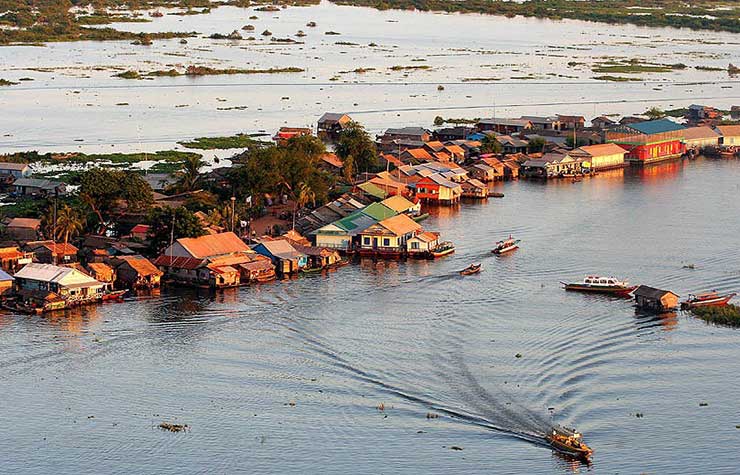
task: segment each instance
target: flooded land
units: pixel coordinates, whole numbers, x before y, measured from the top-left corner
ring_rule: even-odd
[[[0,118],[0,153],[27,150],[96,153],[169,150],[178,147],[176,142],[196,137],[265,132],[271,134],[280,126],[310,127],[327,110],[349,113],[374,133],[396,126],[432,124],[434,117],[512,117],[570,112],[592,117],[604,114],[633,114],[657,105],[665,110],[704,101],[727,109],[740,98],[736,77],[728,73],[729,63],[740,64],[737,34],[683,29],[609,25],[579,21],[377,10],[322,3],[317,6],[289,8],[274,12],[223,6],[201,15],[165,15],[146,22],[115,23],[115,29],[134,32],[197,31],[184,45],[179,38],[156,40],[150,46],[137,46],[128,41],[51,43],[41,46],[0,46],[0,78],[17,83],[0,89],[4,113]],[[253,74],[185,75],[189,66],[219,70],[242,70]],[[243,40],[211,39],[210,35],[229,35],[236,30]],[[137,79],[119,77],[128,72]]]
[[[213,291],[175,286],[127,295],[120,301],[32,316],[0,309],[0,380],[3,414],[0,473],[26,474],[175,473],[403,474],[498,473],[736,473],[740,462],[740,407],[736,392],[740,363],[740,328],[712,324],[683,311],[652,315],[636,310],[633,299],[565,292],[560,284],[590,274],[613,275],[685,295],[700,291],[734,292],[740,287],[740,160],[696,157],[647,166],[621,168],[578,179],[505,181],[485,185],[505,198],[423,207],[430,215],[422,224],[455,243],[456,253],[437,260],[356,260],[349,265],[272,282]],[[740,36],[735,33],[515,17],[383,10],[323,3],[311,6],[280,8],[221,6],[201,15],[160,8],[161,15],[107,25],[130,33],[197,32],[186,37],[154,38],[150,45],[121,41],[0,45],[0,152],[79,153],[60,166],[35,164],[35,172],[71,173],[97,165],[167,172],[198,153],[210,164],[230,165],[229,158],[257,139],[268,139],[282,126],[313,128],[324,111],[348,113],[374,135],[390,127],[432,126],[434,118],[514,117],[552,114],[633,115],[654,107],[666,110],[706,103],[727,110],[740,103],[740,79],[728,66],[740,64]],[[545,439],[555,423],[579,429],[595,452],[590,463],[557,454]],[[490,249],[507,235],[522,240],[517,252],[497,257]],[[462,278],[459,271],[476,261],[483,272]],[[221,220],[236,225],[233,197]]]

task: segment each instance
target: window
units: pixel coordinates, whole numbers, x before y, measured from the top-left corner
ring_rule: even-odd
[[[411,244],[411,249],[419,250],[418,249],[420,248],[419,243],[418,241],[413,241]]]
[[[370,237],[364,237],[363,240],[363,244],[366,245],[370,245],[370,241],[371,243]]]
[[[389,247],[390,245],[390,239],[388,238],[384,238],[383,241],[383,246],[385,247]]]

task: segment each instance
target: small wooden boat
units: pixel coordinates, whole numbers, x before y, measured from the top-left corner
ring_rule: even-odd
[[[430,252],[432,258],[437,258],[445,256],[451,254],[455,252],[455,247],[453,243],[449,241],[446,241],[441,243]]]
[[[123,290],[111,291],[103,294],[101,298],[103,301],[116,300],[122,299],[124,295],[128,290],[129,289],[125,289]]]
[[[582,434],[574,430],[558,426],[554,426],[550,434],[546,435],[546,439],[554,449],[565,454],[588,460],[594,451],[583,442]]]
[[[482,267],[480,263],[474,263],[469,266],[463,270],[459,271],[460,275],[466,276],[475,274],[479,273],[482,269]]]
[[[575,283],[569,283],[561,282],[566,291],[574,291],[596,293],[624,296],[628,295],[638,287],[631,285],[627,281],[623,281],[613,277],[603,277],[592,275],[585,277],[583,281]]]
[[[321,273],[324,269],[320,267],[310,267],[312,268],[303,267],[300,272],[304,274],[314,274]]]
[[[428,218],[431,215],[428,213],[423,213],[423,214],[416,216],[412,218],[415,222],[420,222]]]
[[[725,306],[732,298],[736,296],[736,293],[722,294],[713,291],[708,293],[698,294],[690,294],[687,300],[681,302],[681,309],[685,310],[698,307],[717,306]]]
[[[488,197],[501,198],[505,197],[504,193],[498,192],[494,192],[492,191],[488,193]]]
[[[328,265],[327,267],[332,269],[347,266],[351,261],[352,260],[344,258],[346,259],[341,259],[333,263]]]
[[[519,247],[520,240],[516,240],[509,236],[509,238],[505,240],[497,242],[495,247],[492,251],[492,253],[499,255],[514,251]]]

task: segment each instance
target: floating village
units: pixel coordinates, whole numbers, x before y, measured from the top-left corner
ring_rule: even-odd
[[[298,278],[304,274],[329,273],[360,259],[391,260],[438,259],[456,252],[455,245],[434,229],[423,226],[431,208],[442,206],[464,206],[467,201],[505,198],[503,182],[515,180],[563,180],[573,182],[597,178],[602,171],[628,167],[646,167],[669,160],[691,160],[698,156],[731,160],[740,154],[740,106],[724,112],[708,106],[691,105],[680,120],[639,116],[616,118],[602,116],[591,119],[570,115],[482,119],[452,126],[390,128],[359,150],[346,140],[349,134],[370,135],[346,113],[326,113],[318,119],[316,129],[284,127],[277,131],[269,144],[256,141],[247,148],[284,147],[301,150],[296,144],[326,144],[312,165],[334,180],[327,201],[319,203],[306,183],[281,195],[269,194],[228,199],[222,208],[188,210],[187,220],[178,215],[208,186],[229,189],[233,171],[246,165],[236,157],[232,166],[191,173],[189,190],[182,191],[149,178],[152,200],[148,207],[161,211],[157,220],[133,206],[133,199],[115,195],[108,201],[112,220],[102,219],[102,204],[78,185],[34,175],[34,164],[6,157],[0,168],[5,204],[48,202],[48,212],[42,216],[5,216],[2,225],[0,288],[3,309],[36,315],[124,299],[130,294],[171,286],[188,286],[214,290],[249,285],[267,285],[272,280]],[[639,311],[662,313],[679,309],[693,311],[730,306],[735,293],[698,292],[683,299],[673,291],[632,284],[620,278],[591,275],[575,282],[560,282],[565,290],[633,298]],[[587,459],[593,453],[575,430],[555,427],[547,439],[554,449]],[[100,219],[95,232],[83,232],[84,224],[65,203],[76,196]],[[495,255],[513,254],[526,243],[513,236],[491,236],[491,252]],[[372,153],[374,170],[347,170],[363,151]],[[459,270],[462,279],[486,271],[480,262]],[[178,171],[164,178],[186,180],[188,174]],[[54,158],[62,162],[73,155],[61,155]]]

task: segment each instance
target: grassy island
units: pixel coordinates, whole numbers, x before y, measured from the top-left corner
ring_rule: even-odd
[[[729,304],[725,306],[698,307],[692,309],[691,312],[696,316],[708,322],[729,326],[740,327],[740,306]]]
[[[456,2],[450,2],[446,0],[332,0],[336,4],[371,7],[382,10],[391,9],[467,13],[479,13],[512,17],[518,16],[558,20],[563,19],[571,19],[612,24],[632,24],[640,26],[685,28],[697,30],[740,32],[740,11],[733,0],[699,0],[689,3],[679,0],[615,0],[608,2],[572,0],[527,0],[520,2],[497,0],[463,0]]]

